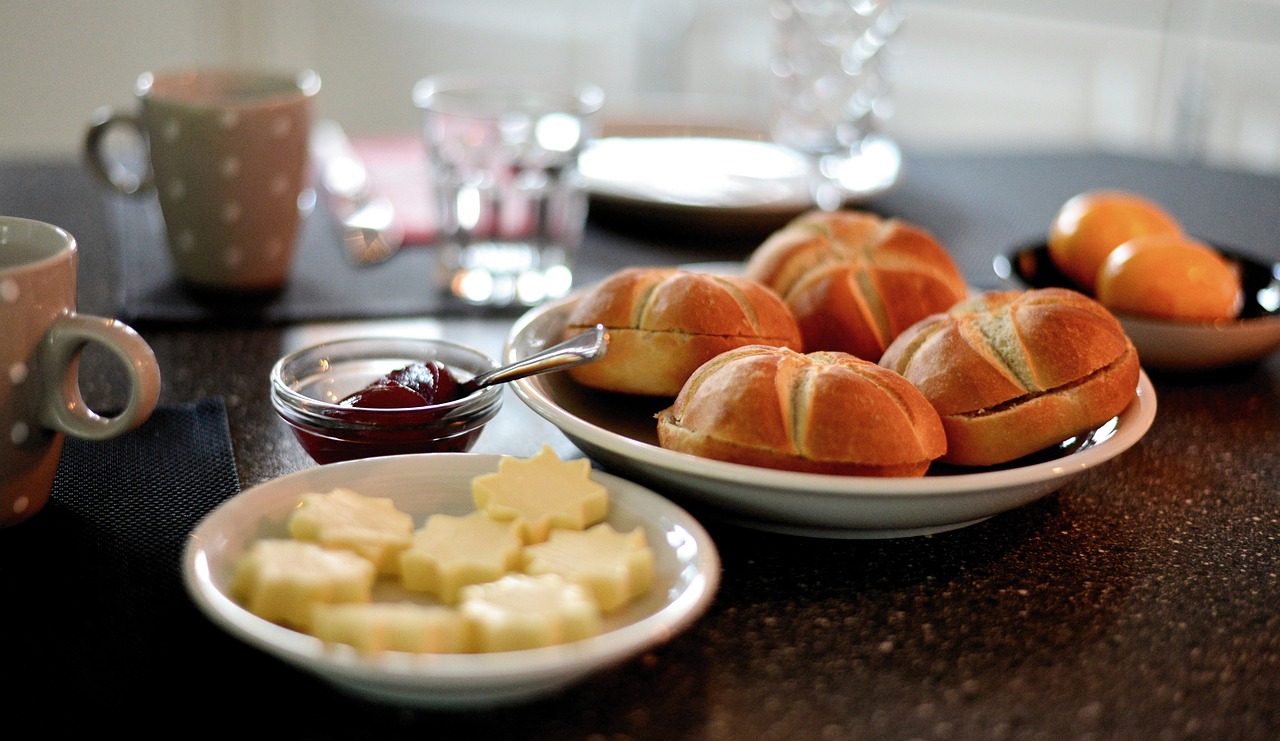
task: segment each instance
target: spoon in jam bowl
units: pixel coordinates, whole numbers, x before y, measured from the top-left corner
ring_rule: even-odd
[[[592,329],[551,347],[505,366],[481,373],[459,384],[459,395],[463,396],[492,385],[510,382],[533,375],[566,369],[602,358],[607,352],[609,336],[603,325],[598,324]]]
[[[500,409],[503,397],[500,384],[535,374],[567,369],[603,357],[609,338],[602,325],[500,369],[482,351],[447,340],[371,337],[330,341],[289,353],[277,361],[270,374],[272,404],[283,421],[291,428],[307,453],[320,464],[378,456],[438,452],[466,452]]]
[[[338,405],[351,408],[406,409],[450,403],[467,398],[483,389],[533,375],[562,370],[593,361],[603,356],[607,350],[608,336],[603,325],[597,324],[594,328],[535,354],[508,365],[480,372],[466,380],[460,379],[448,365],[438,360],[411,363],[382,376],[363,388],[339,400]]]
[[[459,378],[448,365],[438,360],[412,363],[377,379],[367,386],[341,399],[338,404],[348,407],[390,409],[407,409],[430,405],[445,404],[466,398],[482,389],[533,375],[566,369],[595,360],[603,356],[607,349],[608,336],[602,324],[590,330],[514,363],[478,373],[465,381]]]

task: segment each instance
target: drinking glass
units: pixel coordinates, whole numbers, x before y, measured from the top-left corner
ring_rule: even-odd
[[[603,93],[596,85],[558,87],[533,79],[445,75],[425,78],[414,87],[414,104],[419,108],[438,225],[437,282],[447,296],[481,307],[528,306],[564,296],[571,289],[573,265],[582,240],[588,200],[578,168],[579,155],[598,132]]]
[[[837,208],[849,198],[882,189],[895,182],[900,166],[900,152],[892,140],[881,132],[881,125],[890,115],[889,83],[896,35],[903,17],[895,0],[771,0],[769,7],[773,25],[771,137],[777,143],[807,155],[813,164],[811,193],[816,206],[829,210]]]

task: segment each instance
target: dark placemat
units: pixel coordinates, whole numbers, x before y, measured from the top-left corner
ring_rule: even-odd
[[[127,322],[256,322],[271,323],[313,320],[362,319],[435,313],[445,308],[432,288],[432,255],[429,248],[407,248],[385,263],[368,266],[352,266],[344,253],[340,229],[322,198],[302,219],[292,271],[286,287],[278,293],[256,297],[236,296],[212,298],[191,292],[178,280],[166,249],[161,210],[154,196],[129,197],[107,194],[106,208],[119,255],[120,317]]]
[[[362,266],[353,265],[345,256],[340,229],[322,198],[304,218],[289,282],[280,293],[258,297],[233,297],[213,299],[186,290],[172,268],[163,235],[163,218],[156,198],[106,194],[105,205],[119,263],[116,316],[129,323],[273,323],[390,318],[427,315],[476,314],[477,310],[447,301],[433,289],[434,253],[430,245],[408,245],[385,263]],[[575,285],[589,285],[621,266],[708,259],[724,254],[721,246],[707,243],[687,244],[669,238],[666,245],[655,245],[650,237],[612,232],[606,227],[589,224],[575,274]],[[491,310],[498,315],[519,316],[523,307]]]
[[[0,619],[6,705],[12,708],[46,707],[61,697],[75,713],[40,720],[42,732],[63,724],[81,722],[74,715],[92,710],[108,713],[135,714],[146,697],[190,684],[187,667],[200,660],[193,647],[219,648],[224,644],[194,639],[213,630],[187,597],[182,583],[180,560],[189,533],[206,514],[240,490],[223,401],[212,398],[189,404],[160,406],[140,428],[104,443],[67,440],[49,504],[28,521],[0,531]]]
[[[991,261],[1034,238],[1043,238],[1055,211],[1073,194],[1098,187],[1140,190],[1167,206],[1192,231],[1256,256],[1275,259],[1272,236],[1280,226],[1280,211],[1271,208],[1279,189],[1275,178],[1196,164],[1094,153],[907,155],[901,182],[893,190],[858,207],[913,221],[932,231],[953,254],[970,284],[982,289],[999,286]],[[426,315],[446,316],[460,309],[444,303],[432,289],[432,247],[412,245],[384,264],[356,268],[346,260],[338,229],[322,198],[306,219],[290,285],[280,294],[258,303],[210,305],[187,293],[174,277],[163,242],[159,208],[154,199],[134,199],[110,195],[106,205],[119,253],[120,317],[132,323],[147,321],[205,323],[241,320],[267,322],[383,318]],[[623,266],[742,260],[769,234],[767,225],[754,230],[695,229],[688,219],[673,219],[641,209],[630,213],[605,210],[593,205],[575,275],[576,286],[590,285]],[[1206,185],[1246,201],[1224,207],[1196,197]],[[1234,219],[1235,210],[1279,214],[1274,221]],[[516,316],[520,309],[498,313]]]

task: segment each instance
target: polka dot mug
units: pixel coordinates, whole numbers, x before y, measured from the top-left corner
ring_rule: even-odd
[[[19,523],[39,512],[49,498],[65,435],[92,440],[110,439],[136,427],[150,416],[156,405],[161,384],[159,366],[149,345],[131,328],[116,320],[76,313],[76,277],[77,245],[74,237],[59,227],[28,219],[0,216],[0,528]],[[103,417],[88,406],[80,392],[80,355],[91,344],[105,348],[124,367],[129,393],[120,412]]]
[[[179,278],[192,287],[221,291],[256,292],[279,290],[285,284],[293,257],[300,219],[300,200],[305,192],[312,99],[320,87],[315,73],[283,74],[243,70],[206,69],[140,76],[135,87],[140,109],[136,114],[99,110],[86,134],[84,153],[89,170],[107,185],[125,194],[158,196],[170,255]],[[119,152],[122,136],[129,136],[145,155],[143,163],[132,163]]]

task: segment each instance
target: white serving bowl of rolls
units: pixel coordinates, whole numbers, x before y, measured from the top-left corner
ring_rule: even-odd
[[[515,394],[605,469],[642,482],[700,512],[756,528],[821,537],[894,537],[938,532],[969,525],[1051,493],[1073,477],[1124,452],[1144,435],[1155,417],[1155,394],[1114,317],[1084,296],[1011,292],[973,296],[955,286],[955,265],[928,233],[904,223],[857,212],[803,215],[762,246],[739,273],[745,281],[766,285],[798,318],[803,348],[755,338],[759,311],[727,274],[703,276],[739,300],[726,309],[713,301],[663,324],[652,317],[682,315],[670,305],[705,291],[687,286],[659,301],[653,285],[674,280],[668,273],[642,290],[607,291],[610,279],[527,313],[512,328],[502,355],[507,363],[520,360],[560,340],[582,322],[603,322],[611,334],[609,356],[627,361],[609,371],[636,381],[652,367],[668,368],[688,349],[707,352],[702,333],[731,335],[715,328],[717,313],[744,314],[755,327],[732,337],[731,345],[688,362],[682,387],[624,388],[567,373],[533,377],[514,383]],[[1007,354],[1013,362],[975,363],[973,346],[951,372],[944,369],[958,346],[1004,321],[1007,335],[982,340],[977,356]],[[1076,331],[1082,323],[1094,327],[1078,339],[1094,352],[1073,352],[1070,341],[1047,339],[1058,325]],[[647,321],[648,343],[663,348],[650,362],[632,344]],[[842,348],[821,346],[858,331],[861,358]],[[824,296],[846,329],[833,334],[822,312]],[[1012,337],[1044,335],[1026,347],[998,347]],[[1063,417],[1067,424],[1035,437],[1047,417]],[[939,393],[937,373],[957,376],[954,388]],[[956,399],[983,387],[972,407]],[[693,285],[692,271],[668,269]],[[734,316],[726,326],[743,327],[744,318]],[[912,285],[932,295],[909,296]],[[781,241],[795,255],[779,255]],[[1056,350],[1044,359],[1026,356]]]

